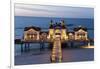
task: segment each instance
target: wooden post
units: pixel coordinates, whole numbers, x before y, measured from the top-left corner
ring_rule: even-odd
[[[40,51],[43,50],[44,50],[44,42],[42,40],[40,43]]]
[[[26,45],[27,46],[25,42],[25,47],[24,48],[26,53],[26,47],[27,49]]]
[[[41,41],[40,43],[40,52],[41,50]]]
[[[43,41],[42,43],[42,48],[44,51],[44,45],[45,45]]]
[[[28,43],[28,51],[30,51],[30,43]]]
[[[23,51],[23,43],[21,43],[21,54]]]

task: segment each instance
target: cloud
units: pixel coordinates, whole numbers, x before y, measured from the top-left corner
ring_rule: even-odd
[[[56,6],[42,5],[34,5],[20,4],[15,4],[15,16],[28,16],[43,17],[56,17],[71,18],[93,18],[94,16],[94,9],[92,8],[76,7],[62,6]]]

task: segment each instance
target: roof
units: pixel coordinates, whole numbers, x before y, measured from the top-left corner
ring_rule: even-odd
[[[52,23],[49,27],[51,29],[55,28],[54,27]]]
[[[53,23],[52,19],[50,22],[50,24],[49,28],[52,29],[66,29],[66,27],[64,23],[65,23],[64,20],[60,20],[62,21],[58,23],[58,22]]]
[[[82,26],[80,26],[75,28],[74,27],[74,31],[77,31],[81,29],[85,31],[87,31],[87,28]]]
[[[56,29],[61,29],[59,28],[65,29],[66,27],[67,26],[60,24],[62,23],[57,23],[57,22],[54,24],[52,24],[48,27],[51,29],[55,28]]]
[[[30,30],[28,29],[33,29],[37,31],[40,31],[42,29],[40,27],[32,26],[28,27],[26,27],[25,26],[24,31]]]
[[[69,33],[72,33],[74,36],[75,32],[73,31],[69,31],[67,32],[66,30],[66,34],[69,35]]]
[[[70,33],[75,34],[74,32],[67,32],[68,35]]]
[[[44,33],[48,34],[48,31],[44,31],[40,32],[40,34]]]
[[[51,29],[55,26],[53,26],[53,21],[51,19],[49,28]]]

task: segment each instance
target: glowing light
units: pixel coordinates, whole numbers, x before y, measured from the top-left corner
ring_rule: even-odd
[[[82,48],[93,48],[95,47],[91,45],[89,46],[82,46]]]

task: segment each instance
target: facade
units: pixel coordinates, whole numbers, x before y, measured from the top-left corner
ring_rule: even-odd
[[[38,40],[47,41],[47,40],[52,41],[56,39],[54,38],[59,38],[63,41],[72,40],[88,40],[88,36],[87,29],[88,28],[80,26],[73,29],[73,32],[68,31],[67,27],[66,26],[64,21],[63,20],[59,23],[53,23],[53,21],[51,20],[49,28],[49,30],[44,32],[45,31],[41,31],[41,28],[33,26],[27,27],[24,28],[24,39],[23,37],[24,41],[34,41]]]
[[[40,40],[43,41],[47,41],[48,39],[47,40],[48,32],[46,32],[42,31],[44,32],[40,32]]]
[[[24,41],[34,41],[39,40],[39,34],[41,29],[38,27],[30,26],[32,27],[25,27],[24,30]]]
[[[59,23],[57,23],[53,24],[53,21],[51,21],[49,29],[48,39],[52,40],[56,38],[56,37],[60,37],[62,41],[63,40],[67,40],[68,38],[68,34],[67,36],[66,31],[68,31],[64,23],[64,21],[62,21]]]
[[[68,32],[68,40],[75,40],[75,33],[73,32]]]
[[[80,26],[76,28],[74,28],[75,34],[75,40],[88,40],[87,28],[85,27]]]

